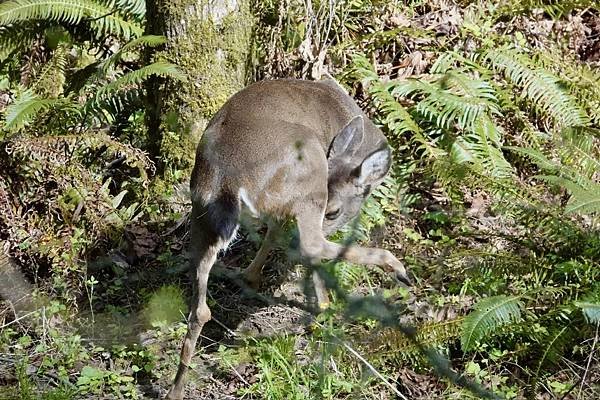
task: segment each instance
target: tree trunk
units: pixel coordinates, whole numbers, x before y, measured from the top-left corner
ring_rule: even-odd
[[[155,79],[148,83],[147,119],[149,151],[157,166],[157,173],[168,178],[177,170],[188,171],[192,166],[196,143],[210,118],[230,96],[247,84],[245,67],[248,55],[252,23],[247,0],[147,0],[147,33],[167,36],[167,43],[164,48],[155,52],[151,57],[153,61],[163,61],[175,63],[188,75],[188,82],[178,82]]]

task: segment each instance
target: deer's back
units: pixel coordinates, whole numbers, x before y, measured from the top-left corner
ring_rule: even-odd
[[[327,152],[331,142],[352,117],[364,114],[352,99],[332,81],[274,80],[259,82],[251,85],[234,95],[211,120],[198,147],[192,181],[192,193],[200,196],[204,201],[208,201],[223,188],[236,193],[241,189],[260,204],[260,196],[287,196],[289,191],[297,191],[299,187],[309,190],[317,190],[306,186],[319,186],[319,191],[327,186]],[[365,137],[360,153],[365,156],[382,146],[386,141],[384,135],[365,117]],[[285,200],[280,198],[273,203],[284,204]]]

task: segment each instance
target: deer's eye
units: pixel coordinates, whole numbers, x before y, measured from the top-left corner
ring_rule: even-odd
[[[341,208],[337,208],[339,209],[336,209],[326,213],[325,216],[326,219],[331,220],[338,218],[341,212]]]

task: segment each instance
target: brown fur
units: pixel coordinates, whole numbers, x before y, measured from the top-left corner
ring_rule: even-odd
[[[192,267],[196,270],[195,295],[177,377],[166,398],[183,399],[185,375],[203,324],[210,319],[210,311],[206,304],[206,286],[209,273],[218,251],[227,245],[237,230],[240,210],[244,206],[257,215],[271,217],[271,221],[288,218],[296,218],[300,237],[300,251],[314,264],[323,259],[343,258],[353,263],[382,265],[392,268],[401,279],[409,282],[403,264],[387,250],[340,245],[327,241],[326,237],[357,215],[364,200],[373,188],[381,182],[390,167],[390,150],[384,135],[362,112],[350,96],[331,80],[315,82],[296,80],[276,80],[256,83],[234,95],[211,120],[197,149],[195,166],[191,178],[192,207]],[[256,287],[260,281],[260,273],[278,227],[270,222],[266,239],[245,276]],[[319,303],[328,303],[324,283],[314,274]]]

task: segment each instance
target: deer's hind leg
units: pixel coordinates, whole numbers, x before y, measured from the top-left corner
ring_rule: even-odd
[[[206,207],[194,201],[191,219],[191,237],[190,244],[192,273],[194,274],[193,284],[194,288],[194,293],[188,320],[188,330],[181,350],[179,367],[174,381],[167,395],[167,399],[183,399],[184,389],[187,373],[196,345],[204,324],[211,319],[211,313],[207,303],[207,284],[210,271],[220,250],[226,247],[237,231],[239,216],[239,202],[234,196],[222,196]]]
[[[267,225],[267,231],[260,248],[256,254],[252,262],[244,272],[244,277],[251,287],[258,290],[262,280],[262,269],[269,254],[269,253],[275,246],[277,237],[281,234],[282,228],[278,221],[270,218]]]

